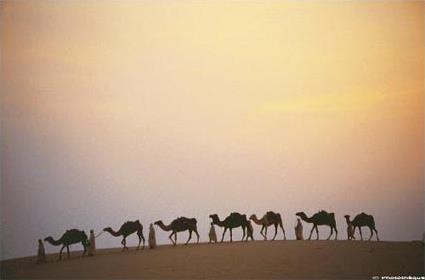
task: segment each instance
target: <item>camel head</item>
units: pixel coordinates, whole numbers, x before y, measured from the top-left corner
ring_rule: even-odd
[[[160,226],[158,225],[163,225],[163,224],[162,220],[157,220],[159,221],[155,221],[154,224]]]
[[[217,214],[212,214],[208,216],[213,220],[211,221],[215,224],[219,224],[220,222],[220,220]]]
[[[256,215],[254,214],[252,214],[249,218],[249,220],[257,219]]]
[[[296,212],[298,213],[294,214],[302,219],[307,217],[305,213],[303,212]]]
[[[218,215],[216,214],[210,214],[209,217],[210,218],[214,220],[216,217],[218,220]]]
[[[112,231],[112,228],[111,227],[107,227],[102,230],[104,231]]]
[[[52,241],[53,239],[53,237],[51,236],[49,236],[45,238],[44,241]]]
[[[344,215],[344,216],[346,219],[350,219],[350,215]]]

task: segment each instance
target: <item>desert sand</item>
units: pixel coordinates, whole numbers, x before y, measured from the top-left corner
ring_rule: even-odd
[[[235,278],[242,279],[255,278],[259,279],[312,278],[346,278],[369,279],[373,276],[393,275],[424,275],[424,248],[423,243],[415,241],[411,242],[371,242],[349,241],[260,241],[244,243],[238,242],[231,243],[179,245],[175,247],[164,245],[152,250],[147,249],[138,251],[133,248],[126,252],[121,252],[119,248],[98,250],[97,255],[93,257],[80,257],[81,252],[73,252],[70,259],[66,259],[66,253],[62,262],[57,261],[58,254],[48,255],[48,264],[35,265],[35,257],[30,257],[1,261],[1,279],[23,278],[27,279],[44,278],[56,279],[131,278],[203,278],[226,279]],[[53,251],[51,246],[48,251]]]

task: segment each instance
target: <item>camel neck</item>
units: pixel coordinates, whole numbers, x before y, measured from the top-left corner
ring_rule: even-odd
[[[254,215],[252,218],[253,222],[257,224],[257,225],[261,225],[262,224],[262,220],[260,220]]]
[[[169,225],[168,226],[163,224],[163,222],[160,222],[158,225],[162,230],[167,231],[171,231],[172,229],[171,224]]]
[[[116,237],[121,235],[122,234],[118,231],[119,232],[115,232],[112,228],[104,230],[107,231],[112,235]]]

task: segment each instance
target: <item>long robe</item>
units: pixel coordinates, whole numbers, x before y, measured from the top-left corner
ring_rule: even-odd
[[[295,230],[296,240],[304,240],[303,233],[303,227],[301,222],[298,218],[297,222],[297,226],[296,224]]]
[[[93,231],[90,231],[89,243],[88,250],[88,254],[89,256],[93,256],[95,253],[96,249],[95,240],[95,236]]]
[[[216,243],[217,241],[217,236],[214,225],[212,224],[210,228],[209,235],[209,243],[213,243],[212,242]]]
[[[46,255],[44,245],[42,241],[40,239],[39,241],[38,247],[37,262],[38,264],[42,263],[46,263],[47,262],[46,257]]]
[[[157,246],[156,241],[155,228],[154,230],[153,224],[150,224],[149,231],[149,235],[148,239],[149,247],[150,249],[154,249]]]

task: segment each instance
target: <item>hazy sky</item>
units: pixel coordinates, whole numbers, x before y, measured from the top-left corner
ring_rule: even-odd
[[[202,242],[207,240],[210,213],[218,213],[221,218],[233,211],[261,215],[268,210],[281,212],[289,238],[294,238],[295,212],[304,210],[308,216],[321,209],[336,212],[340,239],[346,237],[344,214],[354,215],[363,211],[374,215],[381,240],[420,240],[424,227],[424,2],[268,1],[1,1],[1,21],[1,258],[36,254],[37,239],[52,235],[57,238],[68,228],[99,231],[107,225],[117,229],[126,220],[140,219],[147,230],[149,223],[162,218],[166,224],[179,215],[197,218]],[[96,241],[99,247],[120,246],[120,239],[104,234]],[[159,242],[168,242],[167,234],[157,228]],[[321,227],[321,237],[326,238],[330,229]],[[59,248],[46,245],[47,252],[57,252]],[[130,237],[127,243],[136,245],[136,237]],[[179,241],[184,241],[188,234],[179,234]],[[305,225],[305,235],[312,226]],[[257,240],[259,227],[255,226]]]

